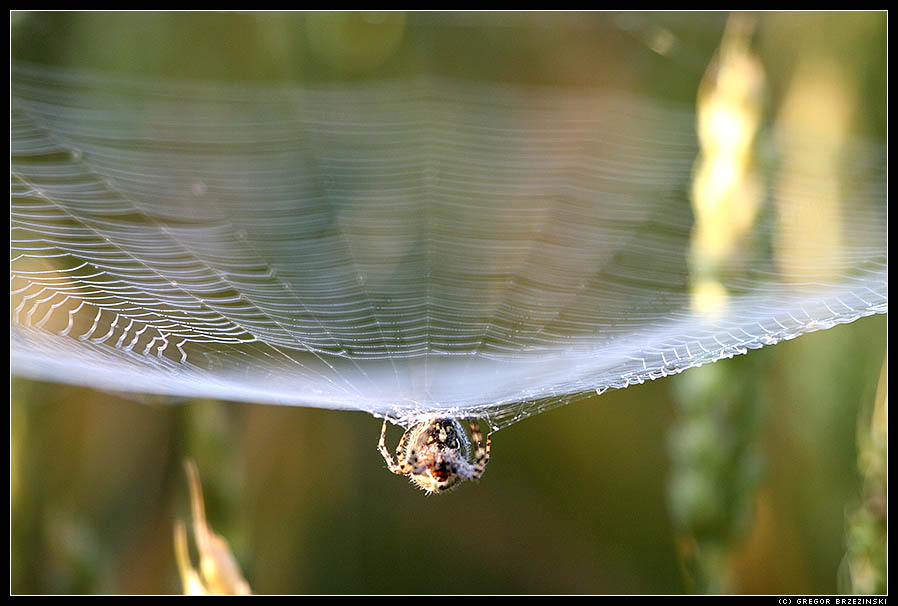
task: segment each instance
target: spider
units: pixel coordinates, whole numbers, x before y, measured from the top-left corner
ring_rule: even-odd
[[[404,433],[397,447],[396,463],[384,444],[388,420],[384,419],[378,448],[392,473],[402,475],[408,475],[412,482],[430,494],[449,491],[461,481],[478,480],[482,477],[490,457],[491,438],[487,436],[485,447],[482,442],[482,435],[477,425],[472,422],[470,426],[473,439],[477,445],[473,461],[469,463],[470,443],[460,422],[452,417],[432,415],[425,418]]]

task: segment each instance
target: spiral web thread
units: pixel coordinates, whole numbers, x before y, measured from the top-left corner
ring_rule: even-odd
[[[781,208],[808,208],[814,196],[781,205],[783,192],[773,190],[752,234],[752,252],[721,272],[730,298],[714,315],[691,310],[688,256],[692,219],[688,194],[697,150],[694,109],[618,92],[539,88],[422,77],[380,82],[296,87],[129,80],[90,73],[16,64],[13,70],[11,128],[11,366],[14,374],[111,390],[358,410],[406,423],[433,410],[486,418],[494,430],[581,395],[639,383],[887,310],[885,145],[853,139],[843,151],[839,247],[784,265],[771,241],[789,241],[796,222],[782,221]],[[759,169],[770,184],[785,170],[800,180],[803,167],[781,161],[815,142],[812,136],[777,132],[760,143]]]

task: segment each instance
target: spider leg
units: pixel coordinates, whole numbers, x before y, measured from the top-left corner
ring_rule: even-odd
[[[408,431],[403,433],[403,434],[399,442],[397,447],[395,456],[397,461],[402,461],[404,456],[404,449],[408,436]]]
[[[403,471],[403,466],[395,463],[392,456],[387,449],[385,443],[385,437],[387,425],[387,420],[385,417],[383,424],[378,447],[379,451],[383,457],[390,471],[395,474],[403,474],[408,472]],[[401,442],[404,442],[406,435],[404,433]]]
[[[396,451],[396,462],[402,462],[397,464],[399,471],[394,473],[411,474],[416,475],[424,472],[424,468],[418,464],[417,455],[414,449],[409,452],[407,458],[404,453],[404,449],[408,438],[408,431],[406,431],[401,438]]]
[[[409,452],[403,465],[402,466],[403,471],[402,473],[415,475],[419,475],[425,472],[426,470],[425,466],[419,464],[416,450],[413,447]]]
[[[472,478],[476,480],[480,479],[484,473],[490,458],[491,440],[491,436],[487,435],[486,443],[484,448],[482,435],[479,428],[476,423],[472,422],[470,424],[473,439],[476,444],[475,458],[472,467]]]

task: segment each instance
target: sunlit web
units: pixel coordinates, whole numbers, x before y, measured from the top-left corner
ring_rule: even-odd
[[[885,146],[854,140],[845,147],[845,173],[853,185],[841,194],[841,245],[813,259],[812,278],[784,269],[771,242],[784,228],[770,202],[754,226],[746,256],[722,273],[729,301],[714,314],[696,314],[690,303],[689,243],[693,220],[689,192],[697,151],[694,108],[622,93],[477,83],[427,76],[378,82],[296,86],[247,86],[119,79],[93,73],[19,65],[13,69],[11,129],[11,363],[14,374],[122,391],[367,411],[403,422],[436,410],[486,418],[494,430],[583,394],[640,383],[887,309]],[[770,135],[758,166],[766,183],[776,182],[784,149],[807,141]]]

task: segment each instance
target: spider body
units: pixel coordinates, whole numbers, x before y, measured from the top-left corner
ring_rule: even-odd
[[[481,434],[476,424],[470,423],[471,433],[476,445],[473,462],[469,461],[471,445],[461,423],[453,417],[433,415],[422,420],[404,433],[396,450],[396,463],[385,446],[386,418],[383,425],[378,448],[392,473],[403,475],[408,475],[411,481],[428,493],[448,492],[463,480],[480,480],[490,457],[490,439],[488,435],[484,448]]]

